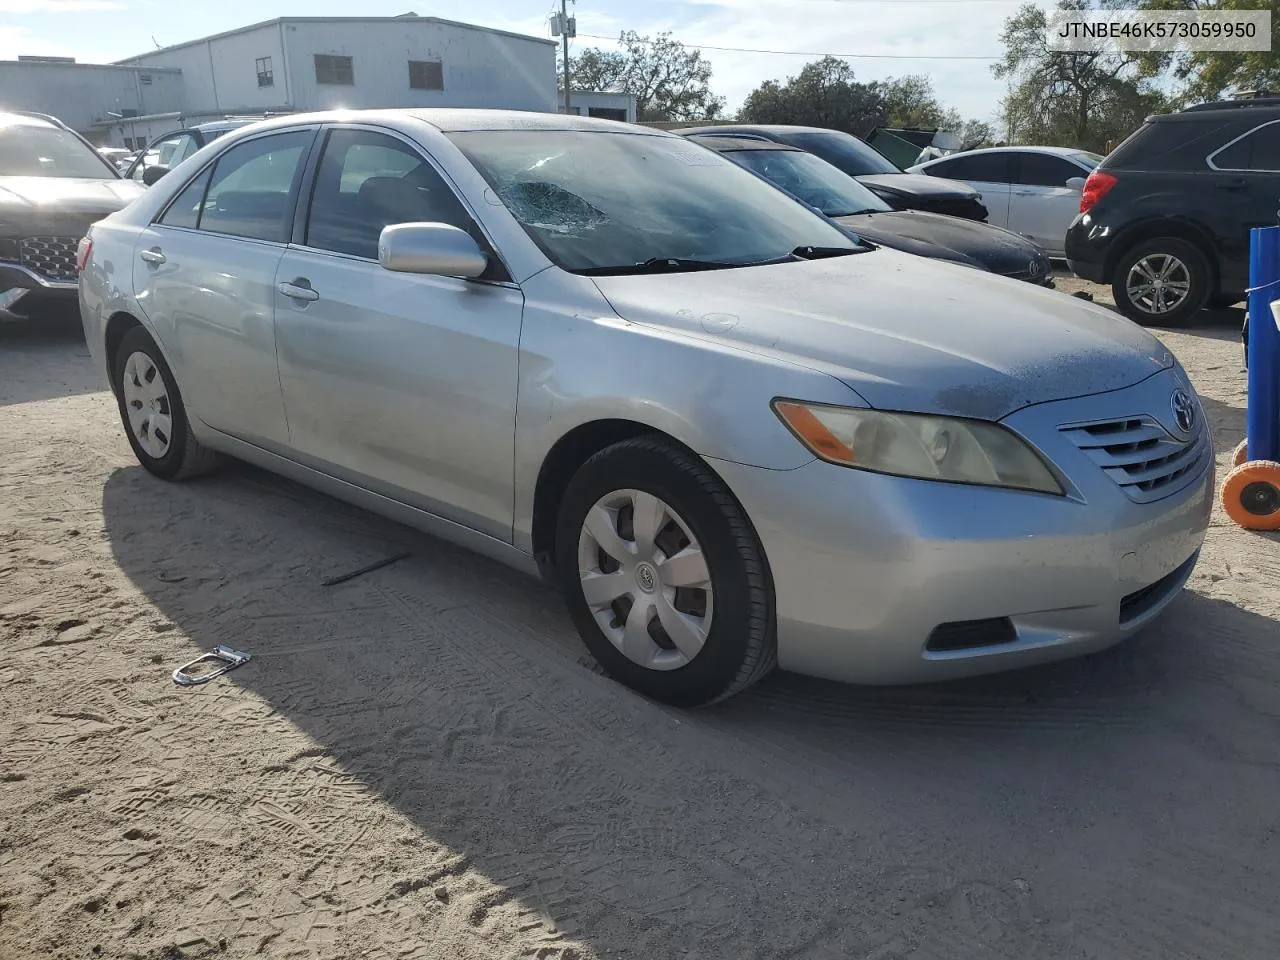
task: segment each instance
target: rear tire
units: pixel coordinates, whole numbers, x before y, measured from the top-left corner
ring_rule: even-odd
[[[155,476],[172,481],[180,481],[207,473],[217,465],[217,455],[200,444],[191,433],[181,395],[175,378],[158,347],[144,328],[137,326],[127,331],[122,338],[112,362],[112,374],[119,410],[126,435],[141,465]]]
[[[1120,258],[1113,275],[1112,290],[1116,306],[1126,317],[1144,326],[1175,327],[1188,324],[1209,299],[1211,288],[1211,272],[1208,260],[1199,248],[1190,242],[1174,237],[1159,237],[1139,243]]]
[[[557,566],[568,609],[587,648],[610,676],[646,696],[677,706],[695,706],[726,698],[757,682],[776,665],[776,648],[772,585],[761,545],[743,510],[722,482],[701,459],[661,437],[651,436],[623,441],[597,453],[580,468],[564,493],[557,520]]]

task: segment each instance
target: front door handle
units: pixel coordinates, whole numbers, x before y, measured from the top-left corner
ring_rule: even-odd
[[[1247,181],[1243,178],[1233,178],[1228,181],[1217,185],[1218,189],[1230,192],[1240,192],[1244,191],[1247,185]]]
[[[145,249],[140,252],[140,257],[145,263],[156,265],[164,264],[167,259],[159,247],[154,247],[149,249]]]
[[[283,295],[296,301],[311,302],[318,300],[320,295],[311,287],[309,281],[304,278],[296,278],[291,282],[279,282],[277,289]]]

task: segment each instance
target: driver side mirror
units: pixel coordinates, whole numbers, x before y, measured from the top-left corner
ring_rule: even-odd
[[[1082,177],[1072,177],[1066,180],[1065,186],[1070,189],[1075,190],[1083,190],[1086,180]]]
[[[378,261],[384,269],[395,272],[458,277],[474,279],[485,273],[489,264],[488,257],[468,233],[451,225],[435,222],[411,222],[388,225],[381,232],[378,245]]]
[[[143,183],[147,186],[153,185],[170,172],[170,168],[166,166],[157,164],[145,167],[143,173]]]

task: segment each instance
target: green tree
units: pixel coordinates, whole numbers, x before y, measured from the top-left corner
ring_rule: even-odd
[[[909,75],[887,81],[882,84],[887,115],[887,125],[899,128],[938,128],[951,129],[963,125],[958,112],[944,108],[935,94],[930,78],[924,75]]]
[[[878,84],[857,82],[851,65],[837,57],[827,56],[805,65],[796,76],[789,77],[782,83],[772,80],[766,81],[748,95],[739,113],[742,122],[806,125],[839,130],[863,136],[884,123],[888,116],[885,95]]]
[[[995,76],[1008,81],[1008,93],[1002,102],[1002,115],[1010,142],[1075,147],[1103,152],[1108,141],[1122,140],[1150,114],[1165,109],[1166,101],[1138,54],[1103,52],[1074,53],[1049,51],[1046,44],[1047,17],[1044,9],[1027,3],[1006,20],[1000,37],[1005,49],[1003,58],[992,67]],[[1064,10],[1120,9],[1124,0],[1059,0],[1057,7]]]
[[[1144,72],[1151,77],[1169,69],[1177,84],[1176,97],[1180,103],[1192,103],[1218,99],[1233,92],[1261,88],[1280,93],[1280,0],[1139,0],[1138,6],[1145,10],[1221,10],[1225,11],[1269,9],[1271,14],[1272,50],[1263,52],[1208,51],[1167,53],[1147,55],[1142,58]]]
[[[653,39],[625,30],[618,39],[621,49],[612,51],[590,48],[570,60],[570,89],[633,94],[636,99],[638,121],[683,121],[719,118],[724,108],[724,98],[714,95],[710,86],[712,67],[699,50],[688,50],[668,33],[660,33]]]

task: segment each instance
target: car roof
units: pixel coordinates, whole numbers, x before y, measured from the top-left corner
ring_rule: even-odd
[[[718,131],[729,133],[737,132],[742,133],[756,132],[765,133],[807,132],[822,133],[843,133],[833,129],[814,126],[775,124],[721,124],[723,125],[693,126],[682,128],[677,128],[675,132],[686,135],[696,133],[702,136],[710,135],[714,136]]]
[[[391,121],[416,120],[430,125],[443,132],[524,130],[590,131],[665,137],[676,136],[663,130],[616,121],[552,113],[474,108],[412,108],[350,109],[281,115],[252,122],[260,130],[306,124],[369,121]]]
[[[35,114],[18,111],[0,111],[0,124],[8,126],[38,126],[59,128],[59,124],[50,118]]]
[[[751,140],[740,138],[730,137],[698,136],[695,141],[701,145],[722,153],[727,152],[765,151],[788,152],[805,152],[798,148],[788,145],[766,140]]]
[[[931,163],[963,155],[972,155],[1001,152],[1015,152],[1049,154],[1059,156],[1068,156],[1091,153],[1092,152],[1081,148],[1073,148],[1053,146],[1012,145],[1001,147],[977,148],[971,150],[954,152],[927,162]]]

